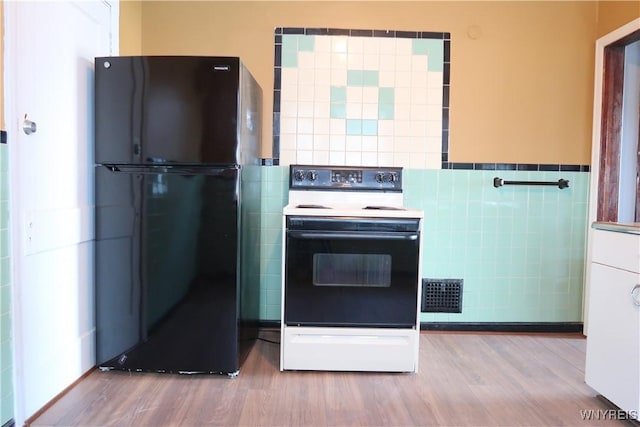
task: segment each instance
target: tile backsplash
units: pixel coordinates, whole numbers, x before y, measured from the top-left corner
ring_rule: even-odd
[[[282,165],[295,164],[316,164],[382,166],[396,166],[439,169],[448,149],[449,71],[449,33],[435,33],[356,30],[306,29],[284,28],[276,30],[274,114],[274,155]]]
[[[436,33],[294,28],[277,28],[275,39],[274,100],[274,157],[283,166],[266,168],[263,177],[263,213],[261,279],[261,320],[279,320],[282,279],[282,207],[287,204],[288,163],[404,167],[404,196],[407,207],[424,210],[422,259],[423,277],[433,279],[463,278],[462,313],[421,313],[422,322],[581,322],[589,167],[585,165],[477,163],[454,163],[449,158],[450,33]],[[512,181],[556,181],[561,178],[570,180],[569,188],[530,186],[493,187],[495,176]]]
[[[364,166],[398,166],[404,168],[404,197],[407,207],[424,210],[422,258],[424,279],[463,278],[462,313],[422,313],[421,322],[581,322],[589,169],[587,165],[505,163],[455,163],[449,157],[450,33],[292,28],[277,28],[275,38],[274,101],[274,157],[282,166],[267,167],[263,172],[261,286],[261,320],[279,320],[282,279],[282,208],[287,202],[289,163]],[[570,180],[569,188],[530,186],[493,187],[495,176],[512,181],[545,181]]]
[[[569,188],[522,186],[492,187],[496,171],[462,170],[404,169],[404,196],[407,207],[424,210],[422,258],[424,278],[464,278],[462,313],[422,313],[421,322],[577,322],[582,321],[582,295],[589,173],[549,171],[500,171],[500,177],[507,180],[556,181],[561,178],[569,180]],[[282,207],[287,204],[288,167],[264,167],[263,175],[260,320],[280,320],[280,308],[282,245]]]

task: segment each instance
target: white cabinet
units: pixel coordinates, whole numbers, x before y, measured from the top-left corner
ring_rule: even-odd
[[[587,334],[587,344],[585,377],[587,384],[621,409],[637,416],[640,410],[640,305],[640,294],[634,295],[640,287],[640,235],[595,229],[593,233],[593,241],[590,272],[589,323]]]

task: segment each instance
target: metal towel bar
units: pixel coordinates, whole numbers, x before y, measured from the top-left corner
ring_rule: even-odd
[[[556,186],[561,189],[568,188],[569,186],[569,181],[564,179],[560,179],[557,181],[507,181],[496,176],[493,180],[493,186],[497,188],[506,185],[526,185],[549,186]]]

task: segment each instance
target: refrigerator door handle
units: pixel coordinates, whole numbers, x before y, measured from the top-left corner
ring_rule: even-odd
[[[226,173],[230,170],[235,170],[239,169],[237,165],[229,166],[221,166],[217,167],[211,166],[199,166],[171,165],[134,165],[104,164],[103,166],[113,172],[147,174],[153,175],[162,174],[193,175],[222,175]]]

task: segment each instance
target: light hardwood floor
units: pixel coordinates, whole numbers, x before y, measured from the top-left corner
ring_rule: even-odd
[[[279,372],[279,345],[258,340],[236,379],[218,376],[187,376],[93,371],[32,422],[33,426],[256,426],[509,426],[620,426],[624,423],[601,416],[599,420],[584,420],[581,411],[609,409],[584,382],[584,364],[586,340],[580,335],[464,333],[423,332],[421,336],[419,374],[311,372]],[[263,338],[279,340],[277,331],[262,331]]]

